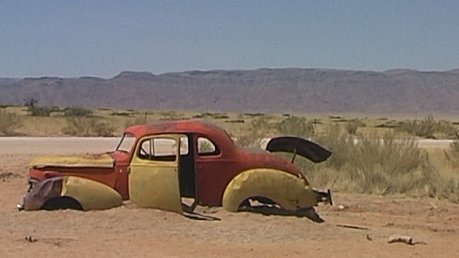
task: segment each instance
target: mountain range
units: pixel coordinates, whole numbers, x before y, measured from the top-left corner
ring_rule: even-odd
[[[348,113],[367,114],[459,114],[459,69],[432,72],[403,69],[396,69],[383,72],[344,70],[287,68],[277,69],[188,71],[155,75],[148,72],[122,72],[114,77],[108,79],[93,77],[65,78],[53,77],[27,78],[0,78],[0,104],[22,105],[25,99],[32,98],[37,99],[40,106],[68,106],[142,109],[210,111],[261,112],[281,113],[290,112],[336,114]]]

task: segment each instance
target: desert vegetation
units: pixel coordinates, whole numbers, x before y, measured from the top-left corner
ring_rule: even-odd
[[[15,113],[4,111],[6,110],[0,109],[0,135],[4,135],[8,136],[13,135],[15,134],[15,130],[21,126],[22,126],[22,117]]]
[[[39,107],[37,101],[31,103],[21,106],[1,106],[0,111],[0,135],[57,136],[67,135],[72,136],[120,136],[125,127],[135,124],[147,123],[160,120],[201,119],[213,122],[227,129],[238,144],[249,147],[259,147],[262,139],[279,135],[292,135],[311,139],[331,150],[333,154],[329,160],[319,165],[297,157],[296,162],[313,185],[325,188],[329,187],[335,191],[365,193],[382,195],[393,194],[404,194],[412,196],[428,196],[436,198],[444,198],[454,202],[459,202],[459,123],[454,121],[438,120],[431,116],[423,119],[395,119],[388,117],[370,118],[366,117],[350,118],[341,115],[317,116],[294,114],[233,113],[213,112],[170,111],[89,109],[79,107]],[[419,147],[416,140],[421,138],[454,139],[449,148],[441,149]]]
[[[323,133],[315,138],[315,141],[327,146],[333,153],[332,157],[326,162],[316,165],[305,161],[301,163],[307,177],[316,184],[343,191],[376,194],[390,194],[403,193],[415,196],[446,197],[456,201],[459,196],[459,188],[449,189],[449,180],[457,181],[458,178],[443,178],[439,172],[440,168],[431,163],[429,153],[424,149],[419,148],[414,139],[396,139],[393,133],[387,133],[382,137],[356,137],[347,133],[337,126],[332,126]]]
[[[409,135],[416,136],[424,138],[430,138],[434,139],[439,138],[446,138],[450,139],[456,137],[457,128],[455,128],[451,122],[443,120],[438,121],[433,118],[433,116],[428,116],[427,118],[423,119],[407,120],[399,122],[396,128],[400,131],[408,133]]]

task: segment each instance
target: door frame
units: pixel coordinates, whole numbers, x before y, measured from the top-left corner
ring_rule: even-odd
[[[179,174],[180,149],[181,145],[180,138],[187,135],[179,134],[160,134],[142,137],[138,142],[129,167],[129,189],[130,199],[140,207],[148,208],[152,208],[182,213],[182,206],[180,189]],[[171,157],[162,155],[155,156],[156,150],[148,155],[141,156],[141,146],[146,140],[150,141],[150,147],[152,140],[161,138],[175,140],[174,147],[172,144],[172,152]],[[150,148],[151,151],[155,148]]]

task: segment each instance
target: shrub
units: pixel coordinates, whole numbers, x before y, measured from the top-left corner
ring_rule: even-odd
[[[348,134],[354,135],[356,134],[359,127],[365,127],[365,123],[358,119],[354,119],[349,121],[348,121],[345,126],[345,128]]]
[[[125,112],[113,112],[109,115],[114,116],[127,116],[127,117],[131,115],[131,113]]]
[[[277,130],[278,130],[280,134],[287,135],[303,137],[308,138],[308,137],[312,137],[314,133],[314,126],[312,121],[308,121],[307,119],[303,117],[298,117],[292,116],[282,120],[277,126]]]
[[[337,189],[355,192],[379,194],[406,193],[417,195],[434,195],[438,194],[440,187],[439,175],[430,162],[426,151],[419,148],[414,139],[403,140],[397,139],[391,134],[386,134],[383,138],[373,135],[368,138],[354,137],[344,132],[337,125],[326,128],[325,133],[317,137],[316,141],[328,147],[333,153],[329,160],[319,165],[301,160],[301,164],[308,179],[319,185],[327,185]]]
[[[455,127],[450,122],[446,121],[437,121],[431,116],[430,116],[422,120],[407,120],[399,123],[397,127],[398,130],[407,132],[411,135],[417,136],[425,138],[438,138],[437,136],[450,138],[454,138],[454,135],[456,131]]]
[[[18,128],[22,126],[22,117],[14,113],[11,113],[4,110],[0,110],[0,134],[7,135],[14,135],[14,131]]]
[[[143,116],[138,117],[134,118],[132,118],[125,120],[125,122],[124,127],[126,128],[132,126],[132,125],[145,124],[148,122],[148,114],[146,111]]]
[[[50,107],[42,106],[29,106],[28,108],[28,112],[29,110],[31,116],[49,116],[53,111],[54,113],[55,109]]]
[[[32,97],[28,97],[23,100],[24,106],[29,107],[33,107],[37,105],[39,101],[39,100]]]
[[[445,156],[449,162],[453,167],[455,169],[459,168],[459,137],[458,135],[458,139],[454,140],[450,145],[450,149],[445,151]]]
[[[93,112],[92,110],[80,107],[68,107],[64,109],[64,116],[71,117],[85,117],[90,116],[94,113]]]
[[[170,111],[166,112],[161,112],[161,116],[159,120],[178,120],[183,119],[183,115],[175,111]]]
[[[71,117],[67,118],[67,124],[62,130],[63,134],[74,136],[99,136],[106,137],[113,136],[115,128],[106,122],[98,119],[94,117],[85,117],[77,116],[75,117]]]
[[[234,119],[232,120],[226,120],[223,122],[228,123],[245,123],[245,120],[241,119]]]
[[[227,114],[223,113],[217,113],[213,115],[213,118],[216,119],[228,119],[229,117]]]
[[[28,108],[27,109],[31,116],[48,116],[52,113],[51,112],[58,110],[58,108],[54,108],[43,106],[38,106],[39,100],[32,97],[28,97],[30,98],[26,98],[22,101],[24,102],[24,106]]]
[[[108,123],[103,121],[99,121],[94,124],[93,132],[94,132],[96,136],[109,137],[110,137],[114,136],[114,132],[115,128]]]
[[[245,113],[242,115],[249,117],[254,117],[252,118],[258,117],[262,117],[266,115],[263,113]]]
[[[264,116],[260,116],[258,117],[254,117],[249,123],[245,123],[245,134],[238,137],[238,141],[242,146],[246,146],[253,147],[258,145],[262,138],[267,137],[267,133],[268,135],[272,129],[272,126]]]

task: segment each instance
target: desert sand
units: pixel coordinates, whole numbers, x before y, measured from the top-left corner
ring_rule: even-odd
[[[36,155],[58,153],[86,153],[112,149],[117,141],[109,140],[102,141],[90,140],[61,139],[58,144],[52,139],[32,141],[8,140],[0,140],[0,257],[176,257],[364,257],[459,257],[459,205],[447,201],[428,198],[410,198],[402,196],[382,196],[340,193],[334,192],[335,206],[321,206],[316,209],[325,223],[316,223],[305,217],[260,214],[251,212],[230,213],[218,207],[197,207],[198,212],[212,219],[199,220],[164,211],[139,208],[128,201],[121,207],[103,211],[93,211],[85,212],[72,210],[19,212],[16,208],[26,190],[27,162]],[[389,237],[396,234],[413,237],[413,244],[397,243],[388,243]]]

